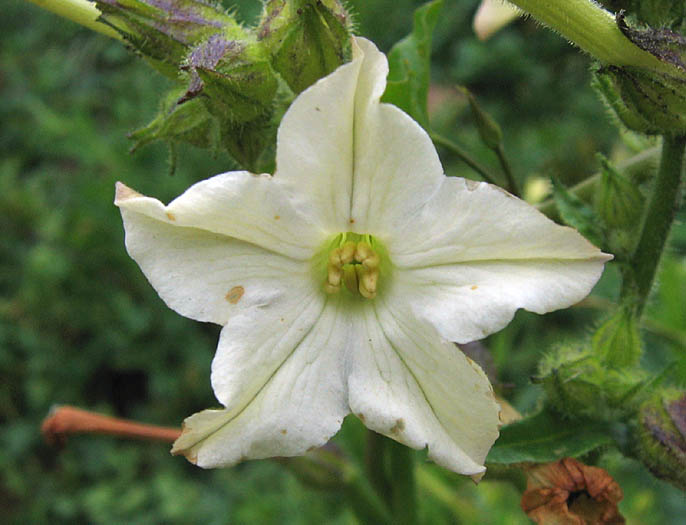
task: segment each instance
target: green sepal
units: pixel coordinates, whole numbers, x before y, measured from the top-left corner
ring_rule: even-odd
[[[686,133],[686,69],[684,69],[683,58],[678,58],[675,53],[673,62],[665,62],[671,69],[672,73],[654,71],[644,68],[626,66],[624,67],[610,66],[597,68],[593,74],[592,84],[599,92],[603,98],[619,119],[628,129],[649,135],[682,134]]]
[[[269,0],[265,5],[261,20],[257,29],[258,39],[270,55],[273,68],[279,73],[296,95],[321,78],[329,74],[351,58],[351,27],[349,15],[338,0]]]
[[[157,116],[146,126],[129,134],[129,138],[135,141],[132,152],[143,146],[156,141],[163,140],[178,142],[187,142],[201,148],[209,149],[213,152],[217,151],[221,141],[219,123],[208,111],[203,99],[194,99],[179,103],[186,89],[175,89],[164,100]]]
[[[438,21],[440,12],[443,6],[443,0],[435,0],[416,9],[414,15],[414,24],[412,32],[394,45],[388,55],[389,71],[387,86],[381,100],[395,105],[407,113],[419,123],[424,129],[429,130],[430,126],[427,106],[430,77],[430,62],[432,35],[434,29]]]
[[[602,219],[606,247],[620,260],[626,260],[632,252],[636,241],[635,233],[639,227],[642,214],[644,198],[636,185],[616,169],[607,158],[599,154],[598,157],[601,164],[600,179],[593,203],[595,214]]]
[[[490,451],[486,459],[486,465],[511,465],[525,463],[538,463],[551,462],[566,457],[578,457],[589,453],[600,448],[605,448],[614,444],[611,428],[609,424],[591,420],[575,420],[571,425],[569,420],[546,408],[534,415],[507,425],[500,429],[500,436]]]
[[[566,224],[576,229],[585,237],[594,244],[600,246],[602,245],[603,237],[602,229],[597,216],[593,208],[565,188],[557,178],[553,177],[553,197],[559,212],[560,216]]]
[[[622,306],[610,318],[603,323],[593,336],[592,345],[593,351],[600,361],[609,368],[615,368],[619,369],[637,365],[642,353],[642,344],[639,332],[637,319],[633,309],[629,306]]]

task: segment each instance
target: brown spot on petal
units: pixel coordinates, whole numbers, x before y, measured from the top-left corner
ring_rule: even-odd
[[[280,219],[280,215],[275,215],[274,218],[274,220],[278,220]]]
[[[225,297],[228,302],[232,304],[237,304],[240,299],[241,299],[243,295],[245,290],[242,286],[236,286],[231,289],[226,295]]]
[[[281,432],[281,434],[286,435],[287,433],[287,429],[283,429],[279,432]]]
[[[166,212],[166,215],[169,220],[173,221],[177,220],[176,219],[175,215],[170,212]]]
[[[349,220],[350,224],[354,224],[355,223],[355,219],[353,218],[352,218]]]
[[[364,423],[365,421],[365,417],[363,413],[359,413],[357,416],[360,420],[360,421]]]
[[[473,191],[477,189],[481,184],[479,181],[475,181],[470,179],[465,179],[465,184],[467,188],[469,191]]]
[[[472,290],[476,290],[478,287],[477,285],[473,285],[469,288]]]
[[[115,203],[122,202],[129,199],[138,197],[142,197],[143,195],[130,188],[121,182],[117,182],[115,188]]]
[[[405,423],[403,419],[399,418],[398,420],[397,418],[395,425],[389,431],[393,434],[397,434],[401,432],[405,429]]]

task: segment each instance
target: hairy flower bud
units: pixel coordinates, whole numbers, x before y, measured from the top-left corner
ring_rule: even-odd
[[[538,377],[534,380],[541,383],[553,408],[558,412],[570,418],[587,418],[598,421],[614,421],[624,418],[632,412],[632,405],[628,402],[642,385],[642,379],[637,372],[624,370],[608,369],[597,356],[587,352],[580,352],[564,347],[556,352],[547,356],[541,363]]]
[[[94,0],[102,15],[100,21],[113,27],[134,49],[145,57],[152,60],[154,65],[164,73],[176,75],[176,68],[184,59],[190,47],[217,32],[238,32],[242,31],[238,23],[221,8],[203,0]]]
[[[636,436],[635,450],[638,457],[656,477],[666,480],[680,488],[686,491],[686,391],[677,389],[666,389],[657,392],[640,407],[636,424]]]
[[[659,71],[642,67],[626,66],[622,67],[610,66],[599,69],[595,75],[595,85],[623,123],[630,129],[648,134],[686,134],[686,38],[672,31],[666,29],[652,30],[639,30],[630,28],[625,21],[623,11],[617,15],[617,24],[624,35],[631,40],[633,44],[657,58],[664,67]]]
[[[246,122],[271,111],[272,104],[278,85],[276,77],[262,48],[246,34],[243,39],[232,39],[222,34],[215,34],[192,49],[183,68],[191,72],[191,81],[185,99],[194,98],[202,92],[207,96],[214,113],[233,122]]]
[[[297,94],[350,59],[351,51],[350,42],[351,32],[349,16],[339,0],[269,0],[266,4],[258,30],[258,38],[270,53],[273,67],[283,78],[292,90]]]

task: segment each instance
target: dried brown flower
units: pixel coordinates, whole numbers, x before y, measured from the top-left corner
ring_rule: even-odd
[[[585,465],[572,458],[565,458],[556,462],[536,466],[527,471],[527,489],[523,495],[521,503],[523,509],[533,521],[539,524],[554,525],[583,525],[624,524],[625,520],[618,511],[617,504],[623,497],[623,492],[615,480],[604,469]]]

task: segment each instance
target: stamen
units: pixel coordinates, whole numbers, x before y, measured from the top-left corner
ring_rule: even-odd
[[[331,294],[339,292],[343,284],[349,291],[371,300],[376,296],[379,277],[380,256],[374,249],[369,241],[365,240],[356,241],[348,240],[338,247],[331,250],[328,257],[327,270],[327,276],[324,286],[325,291]],[[349,233],[342,235],[343,239],[352,237],[359,239],[359,234]]]

